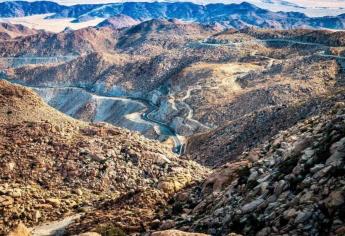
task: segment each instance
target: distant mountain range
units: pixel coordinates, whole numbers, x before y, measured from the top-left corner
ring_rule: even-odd
[[[345,2],[342,0],[282,0],[244,0],[247,2],[258,6],[261,8],[276,12],[281,11],[287,12],[294,11],[304,13],[311,17],[330,16],[334,16],[345,13]],[[123,0],[93,0],[92,2],[88,0],[50,0],[62,5],[66,5],[70,6],[78,4],[101,4],[121,2],[126,2]],[[189,1],[198,4],[202,5],[218,3],[223,3],[227,4],[236,3],[238,4],[244,1],[242,0],[187,0]],[[186,0],[134,0],[141,2],[186,2]],[[11,0],[0,0],[0,2],[13,1]],[[31,2],[37,0],[25,0]]]
[[[131,2],[107,4],[89,4],[69,6],[65,6],[52,2],[45,1],[37,2],[32,2],[13,1],[0,3],[0,17],[15,17],[52,13],[53,15],[49,16],[50,19],[65,18],[75,18],[74,22],[81,22],[96,18],[109,18],[120,15],[124,15],[130,17],[136,21],[143,21],[153,19],[171,19],[173,18],[185,21],[192,21],[200,23],[213,25],[218,24],[228,28],[242,28],[252,26],[263,28],[288,29],[297,28],[317,28],[340,29],[345,29],[345,14],[336,16],[316,17],[309,17],[302,13],[294,12],[274,12],[260,8],[252,4],[246,2],[239,4],[216,4],[200,5],[189,2]]]

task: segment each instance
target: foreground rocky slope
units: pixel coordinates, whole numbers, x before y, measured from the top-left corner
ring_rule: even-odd
[[[331,102],[327,112],[307,119],[273,137],[268,141],[256,148],[251,149],[241,155],[240,160],[226,164],[216,171],[201,184],[196,187],[180,193],[176,197],[172,209],[169,213],[172,218],[171,224],[178,228],[186,230],[206,232],[213,235],[226,235],[230,232],[234,232],[249,235],[344,235],[345,231],[344,221],[345,199],[344,191],[345,187],[344,174],[345,148],[345,104],[341,102]],[[343,100],[343,93],[335,99]],[[177,210],[181,213],[179,217],[174,216]]]
[[[102,222],[107,229],[109,222],[119,222],[114,226],[125,232],[138,232],[146,229],[141,226],[149,223],[155,216],[157,207],[166,202],[170,195],[192,182],[202,177],[207,171],[195,163],[179,159],[170,152],[168,147],[146,139],[138,134],[104,124],[90,124],[77,121],[62,114],[47,106],[31,91],[4,81],[0,81],[0,165],[2,170],[0,176],[0,228],[2,234],[21,221],[30,227],[47,221],[56,220],[82,212],[86,212],[85,221],[91,216],[93,221],[87,223],[88,229],[101,230]],[[80,233],[85,229],[79,226],[75,232]]]

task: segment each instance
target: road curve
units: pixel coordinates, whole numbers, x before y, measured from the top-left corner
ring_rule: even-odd
[[[197,42],[203,45],[218,47],[216,46],[238,46],[254,44],[256,43],[279,42],[294,44],[305,45],[312,46],[316,46],[322,48],[329,48],[331,47],[323,44],[308,42],[299,41],[291,39],[266,39],[264,40],[258,40],[251,42],[228,43],[208,43],[205,39]],[[320,51],[322,52],[316,52],[315,55],[317,55],[321,57],[338,59],[341,60],[345,60],[345,56],[340,56],[329,54],[328,54],[324,51]],[[341,69],[345,69],[345,66],[341,65]]]
[[[184,144],[180,138],[176,133],[169,125],[154,119],[150,117],[150,114],[155,111],[158,110],[158,107],[148,101],[148,100],[140,98],[128,96],[115,96],[103,95],[97,94],[92,91],[92,89],[88,89],[84,87],[76,86],[33,86],[24,84],[18,81],[10,81],[8,82],[16,83],[23,86],[34,89],[45,89],[43,88],[52,89],[65,89],[70,88],[79,89],[83,90],[91,95],[103,98],[107,98],[126,99],[139,102],[143,104],[147,109],[141,114],[141,118],[146,121],[154,124],[159,126],[161,130],[164,130],[165,134],[166,135],[172,138],[174,142],[174,146],[172,150],[175,154],[182,155],[184,152]]]
[[[69,55],[65,56],[55,56],[51,57],[37,56],[33,56],[13,57],[0,57],[0,67],[5,68],[17,68],[26,65],[30,64],[31,65],[41,65],[54,63],[59,63],[68,62],[77,58],[77,56]]]

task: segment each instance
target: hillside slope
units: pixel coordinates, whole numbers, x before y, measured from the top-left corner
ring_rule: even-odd
[[[190,158],[210,166],[218,166],[236,158],[245,149],[256,145],[282,130],[307,117],[314,112],[319,100],[344,86],[343,59],[337,56],[344,48],[331,43],[342,34],[328,31],[292,30],[281,31],[248,29],[239,31],[234,30],[220,31],[213,27],[199,25],[194,23],[186,23],[175,20],[150,20],[117,32],[112,53],[106,53],[101,50],[80,57],[65,63],[42,66],[26,66],[7,71],[8,79],[30,86],[80,86],[103,95],[118,96],[133,96],[148,100],[159,107],[149,115],[154,119],[169,125],[178,134],[189,138],[186,151]],[[91,120],[90,111],[95,105],[87,107],[74,117]],[[320,41],[326,37],[325,44],[314,43],[313,35],[320,35]],[[54,100],[54,94],[43,94],[47,99]],[[283,41],[264,42],[271,39]]]
[[[170,152],[169,148],[157,142],[150,141],[136,133],[104,124],[90,124],[74,120],[56,111],[45,104],[31,91],[22,87],[0,80],[0,165],[1,169],[0,180],[0,234],[4,233],[20,221],[24,222],[27,226],[35,226],[51,220],[60,220],[77,213],[85,212],[95,220],[94,214],[98,214],[97,221],[88,224],[89,229],[96,228],[103,223],[108,225],[110,216],[122,216],[113,221],[119,223],[118,228],[126,232],[130,231],[139,232],[144,230],[140,225],[149,223],[155,216],[157,207],[165,202],[171,194],[203,176],[207,170],[192,162],[180,159]],[[106,206],[115,202],[121,202],[116,208],[112,209]],[[77,233],[82,233],[83,229],[79,228]]]
[[[345,231],[344,224],[345,194],[344,169],[345,153],[344,149],[345,135],[344,117],[345,111],[345,106],[343,102],[331,102],[329,108],[319,115],[311,117],[272,137],[268,141],[256,148],[249,149],[240,156],[240,160],[226,164],[217,170],[200,185],[178,194],[172,209],[180,209],[180,217],[172,216],[174,228],[181,228],[185,230],[206,232],[213,235],[226,235],[231,232],[247,235],[343,235]],[[343,100],[344,94],[339,94],[337,99]]]
[[[126,15],[120,15],[122,14],[111,17],[98,24],[97,27],[109,27],[107,26],[117,29],[126,28],[140,23],[140,21],[134,19]]]
[[[32,35],[38,33],[38,31],[30,29],[27,27],[20,25],[13,24],[0,22],[0,40],[9,40],[16,37]]]
[[[37,14],[42,14],[59,12],[64,10],[68,7],[62,6],[54,2],[44,1],[31,2],[19,1],[10,1],[8,2],[1,2],[0,5],[0,17],[19,17],[32,15]]]
[[[117,34],[118,34],[117,30],[106,27],[99,29],[89,27],[74,31],[65,31],[57,34],[46,32],[40,32],[37,34],[16,38],[15,40],[0,41],[0,56],[7,57],[32,56],[46,56],[50,57],[54,56],[77,55],[95,51],[112,51],[116,42]]]

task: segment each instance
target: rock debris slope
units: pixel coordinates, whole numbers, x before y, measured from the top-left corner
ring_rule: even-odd
[[[344,95],[339,95],[340,102],[331,103],[330,108],[321,115],[314,116],[274,136],[268,141],[256,148],[251,149],[241,155],[240,160],[226,164],[209,176],[201,185],[178,194],[172,209],[179,209],[181,217],[172,216],[175,221],[171,224],[178,228],[205,232],[215,235],[227,235],[230,231],[246,235],[344,235],[345,188],[345,105],[342,101]]]
[[[145,227],[155,216],[158,207],[165,204],[170,195],[187,185],[201,178],[208,171],[193,162],[180,159],[170,152],[169,148],[157,142],[150,141],[138,134],[119,128],[104,124],[90,124],[78,121],[68,117],[47,106],[31,91],[20,86],[14,85],[4,81],[0,81],[0,165],[1,169],[0,178],[0,224],[1,234],[6,232],[20,221],[29,226],[35,226],[51,220],[60,220],[68,216],[82,212],[86,213],[85,218],[88,222],[85,231],[89,229],[100,230],[102,223],[117,222],[116,227],[125,232],[133,231],[138,232],[143,231]],[[83,228],[78,226],[78,233],[83,232]],[[90,217],[95,221],[90,221]]]

